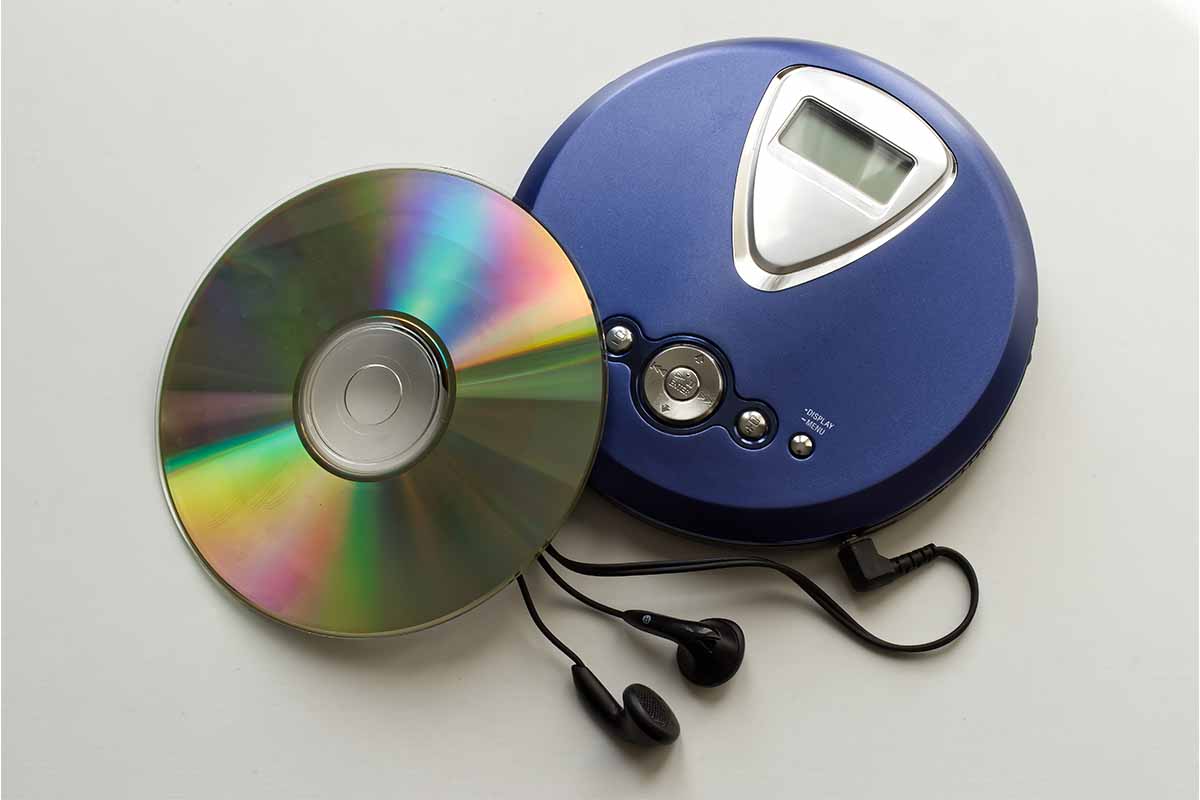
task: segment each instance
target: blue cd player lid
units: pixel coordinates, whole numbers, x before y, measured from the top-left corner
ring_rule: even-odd
[[[885,64],[849,50],[805,41],[761,39],[711,43],[666,56],[627,73],[592,96],[557,129],[530,167],[515,197],[554,233],[587,278],[610,339],[608,414],[591,485],[620,505],[657,524],[703,538],[740,543],[797,544],[836,539],[887,523],[936,493],[965,468],[993,434],[1018,389],[1032,350],[1037,302],[1035,262],[1029,231],[1015,192],[993,153],[963,118],[926,88]]]

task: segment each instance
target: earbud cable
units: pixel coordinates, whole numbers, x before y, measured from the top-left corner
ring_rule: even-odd
[[[887,652],[910,653],[927,652],[941,648],[958,638],[970,625],[977,610],[979,599],[979,585],[976,573],[969,561],[959,552],[950,548],[931,545],[923,549],[934,558],[943,557],[955,563],[965,576],[970,592],[968,609],[961,622],[947,634],[931,641],[914,644],[899,644],[882,639],[866,629],[816,583],[803,573],[783,563],[760,557],[736,557],[597,564],[575,560],[563,555],[549,544],[545,552],[563,567],[579,574],[600,577],[626,577],[697,572],[739,568],[764,568],[780,573],[796,584],[849,633],[868,645]],[[572,596],[599,611],[620,616],[620,612],[587,597],[564,581],[540,559],[549,576]],[[899,563],[906,557],[891,560]]]
[[[554,570],[544,556],[538,556],[538,563],[546,573],[561,589],[581,603],[590,607],[602,613],[619,618],[623,617],[622,611],[607,605],[585,594],[569,583]]]
[[[523,575],[518,575],[516,580],[529,615],[536,626],[546,639],[578,666],[585,666],[580,657],[555,635],[543,621],[535,606]]]

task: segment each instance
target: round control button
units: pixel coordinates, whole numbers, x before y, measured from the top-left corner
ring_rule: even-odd
[[[665,390],[675,401],[689,401],[698,394],[700,387],[700,380],[696,373],[688,367],[677,367],[669,371],[665,379]]]
[[[623,325],[615,325],[606,332],[605,342],[608,352],[618,355],[622,354],[628,351],[632,346],[634,339],[632,331],[627,327]]]
[[[769,431],[769,424],[766,417],[762,412],[755,409],[748,409],[740,414],[737,420],[736,426],[739,433],[746,441],[755,442],[765,437]]]
[[[690,344],[676,344],[663,349],[652,358],[643,373],[642,393],[647,407],[656,418],[669,424],[686,425],[698,422],[713,414],[724,395],[724,377],[714,357],[704,349]]]
[[[790,438],[789,443],[789,450],[793,456],[802,460],[811,456],[815,448],[815,443],[807,434],[797,433]]]

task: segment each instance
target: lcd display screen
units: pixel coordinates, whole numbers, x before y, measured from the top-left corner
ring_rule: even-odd
[[[915,164],[911,157],[822,103],[808,97],[803,101],[779,135],[780,144],[855,188],[881,204],[887,204]]]

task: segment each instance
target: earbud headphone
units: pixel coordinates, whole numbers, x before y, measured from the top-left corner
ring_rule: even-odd
[[[629,626],[678,643],[677,660],[680,671],[689,682],[704,687],[718,686],[731,679],[742,663],[745,647],[744,633],[737,623],[729,619],[711,618],[693,622],[640,610],[631,610],[623,613],[622,617]]]
[[[624,706],[620,705],[579,656],[550,631],[538,614],[523,575],[516,579],[530,617],[544,636],[573,662],[572,677],[578,694],[597,719],[619,737],[631,743],[641,745],[663,745],[673,743],[680,735],[680,727],[676,716],[662,697],[645,685],[636,683],[627,686],[623,693]]]
[[[643,610],[622,611],[604,604],[583,593],[563,579],[550,565],[543,556],[539,556],[538,563],[551,579],[575,599],[602,613],[622,620],[631,627],[674,642],[678,645],[677,662],[684,677],[694,684],[705,687],[715,687],[731,679],[742,663],[745,647],[744,633],[738,624],[729,619],[711,618],[694,622]]]
[[[935,640],[916,644],[897,644],[872,635],[810,578],[786,564],[761,557],[742,557],[596,564],[569,559],[549,544],[545,552],[564,567],[576,573],[600,577],[669,574],[736,568],[763,568],[773,570],[792,580],[850,634],[869,646],[893,653],[919,653],[938,649],[957,639],[972,623],[979,601],[979,581],[969,561],[955,550],[931,544],[893,559],[880,555],[871,539],[851,537],[839,549],[838,558],[856,591],[871,591],[943,556],[957,565],[966,577],[970,593],[968,609],[961,622],[947,634]],[[713,688],[731,679],[743,661],[746,640],[740,625],[726,618],[709,618],[694,622],[643,610],[621,611],[591,598],[567,582],[552,568],[544,556],[539,556],[538,564],[556,584],[575,599],[597,611],[620,619],[634,628],[677,643],[676,661],[683,676],[695,685]],[[549,630],[537,611],[523,575],[516,578],[530,617],[546,639],[573,661],[572,675],[578,694],[599,720],[620,738],[636,744],[657,745],[674,743],[681,731],[677,718],[663,698],[643,684],[630,684],[623,693],[624,705],[619,704],[581,659]]]
[[[599,718],[624,740],[641,745],[660,745],[673,743],[680,735],[680,727],[676,716],[662,697],[645,685],[636,683],[627,686],[623,693],[624,707],[618,703],[588,667],[576,663],[572,668],[573,679],[580,696]]]

